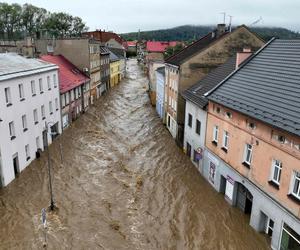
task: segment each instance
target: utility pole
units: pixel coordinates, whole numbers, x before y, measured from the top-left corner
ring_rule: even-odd
[[[52,182],[51,171],[51,163],[49,147],[48,134],[48,126],[50,123],[45,122],[47,134],[47,148],[48,164],[48,175],[49,179],[50,195],[50,209],[52,212],[55,208],[55,206],[53,196]],[[52,134],[51,132],[50,134]]]
[[[232,20],[233,16],[229,15],[228,14],[229,18],[229,32],[233,31],[232,30]]]

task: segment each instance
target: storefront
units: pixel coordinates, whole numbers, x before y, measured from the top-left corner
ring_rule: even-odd
[[[293,229],[286,224],[284,223],[283,227],[282,228],[281,241],[280,246],[280,250],[299,250],[300,248],[300,235],[296,233]]]

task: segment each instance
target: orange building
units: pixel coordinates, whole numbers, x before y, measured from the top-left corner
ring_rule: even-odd
[[[285,250],[300,249],[300,73],[300,40],[293,41],[273,39],[238,69],[217,86],[214,90],[206,94],[209,100],[204,160],[201,172],[214,187],[218,191],[223,193],[228,201],[250,215],[250,225],[260,232],[264,232],[270,236],[272,249],[280,249]]]

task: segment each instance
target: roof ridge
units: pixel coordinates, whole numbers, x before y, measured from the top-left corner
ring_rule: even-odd
[[[203,95],[207,97],[211,94],[217,89],[225,82],[238,72],[253,59],[262,51],[272,43],[277,38],[273,37],[262,47],[255,53],[244,61],[239,67],[230,74],[222,81],[215,87],[206,93]]]

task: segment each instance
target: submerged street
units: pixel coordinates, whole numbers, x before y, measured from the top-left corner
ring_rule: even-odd
[[[47,213],[47,249],[194,249],[269,249],[269,243],[263,235],[256,232],[249,225],[249,218],[236,208],[229,205],[221,194],[217,193],[200,175],[191,162],[177,146],[150,104],[146,90],[147,82],[135,60],[128,60],[127,78],[102,98],[66,130],[62,136],[51,145],[50,151],[53,174],[54,199],[58,209],[55,213]],[[43,249],[44,231],[41,221],[41,209],[49,206],[50,202],[47,169],[47,154],[43,153],[41,158],[35,161],[15,180],[0,192],[0,249]],[[61,164],[59,145],[60,140],[62,145],[63,160]]]

